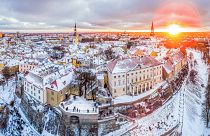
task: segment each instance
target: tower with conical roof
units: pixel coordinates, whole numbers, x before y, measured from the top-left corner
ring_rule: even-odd
[[[79,43],[79,35],[77,31],[77,26],[75,21],[74,31],[72,39],[72,41],[74,45],[78,45]]]
[[[154,29],[154,25],[152,20],[151,31],[150,36],[155,36]]]

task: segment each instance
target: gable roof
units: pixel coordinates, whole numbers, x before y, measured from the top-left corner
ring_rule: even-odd
[[[150,56],[142,56],[142,57],[126,58],[114,60],[108,63],[107,65],[107,69],[112,73],[120,73],[127,72],[134,69],[138,66],[141,66],[142,68],[151,67],[163,64],[161,63],[157,60]]]

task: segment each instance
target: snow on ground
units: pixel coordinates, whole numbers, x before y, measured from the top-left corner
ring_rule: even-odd
[[[133,102],[143,98],[152,94],[157,91],[157,89],[161,87],[162,85],[166,83],[164,80],[163,82],[156,84],[153,89],[150,89],[150,90],[143,93],[139,95],[135,96],[125,95],[118,97],[114,98],[113,100],[114,104],[117,104],[129,102]]]
[[[29,122],[25,121],[28,119],[26,118],[24,118],[20,112],[20,111],[15,110],[14,108],[10,107],[11,112],[9,116],[9,121],[7,126],[8,127],[3,130],[4,131],[3,134],[0,132],[0,136],[2,135],[7,136],[13,135],[14,136],[19,136],[21,132],[21,136],[36,136],[38,135],[33,128],[33,127],[30,126]],[[2,85],[0,87],[0,103],[6,104],[5,103],[9,104],[13,99],[14,101],[14,96],[16,85],[15,79],[13,78],[8,80],[8,84]],[[16,98],[17,102],[15,105],[15,107],[18,107],[19,105],[19,103],[17,99]],[[19,129],[20,125],[22,128],[22,130]]]
[[[155,111],[151,114],[147,116],[137,120],[139,125],[138,128],[137,128],[126,134],[127,135],[134,135],[155,136],[160,135],[175,128],[174,130],[180,132],[182,124],[178,122],[180,121],[181,122],[183,115],[183,128],[182,135],[185,136],[193,136],[206,135],[204,136],[210,135],[209,130],[205,129],[204,123],[202,120],[202,104],[204,100],[204,96],[203,95],[205,90],[206,89],[201,87],[201,84],[207,85],[208,77],[207,65],[201,60],[201,55],[199,52],[193,51],[194,56],[198,63],[199,64],[195,66],[195,70],[199,71],[198,72],[198,76],[197,77],[198,81],[198,85],[194,85],[191,83],[187,83],[185,78],[185,80],[179,92],[176,94],[166,103],[162,107]],[[177,125],[179,125],[179,129],[175,129]],[[182,105],[184,101],[184,106],[180,106]]]
[[[16,87],[15,84],[15,80],[14,79],[10,79],[8,82],[8,84],[2,85],[0,87],[0,103],[5,103],[9,104],[13,99],[14,101],[14,97],[15,87]]]
[[[177,126],[178,122],[178,112],[179,108],[178,107],[179,93],[178,93],[174,95],[172,99],[171,99],[167,102],[160,108],[155,111],[151,114],[147,116],[142,118],[137,121],[139,125],[138,128],[135,129],[131,131],[129,135],[136,135],[153,136],[157,136],[163,134],[168,131]],[[182,86],[181,91],[183,88]]]
[[[96,102],[90,101],[89,101],[81,97],[76,97],[76,98],[75,100],[72,96],[72,98],[65,102],[62,102],[60,105],[61,108],[64,108],[62,109],[68,112],[82,114],[98,114],[99,110],[98,112],[98,108],[96,108],[95,103]]]
[[[182,131],[184,136],[187,135],[194,136],[205,135],[209,135],[209,133],[205,132],[204,131],[205,128],[204,123],[202,119],[202,103],[203,103],[205,99],[204,95],[205,89],[205,87],[203,88],[202,89],[201,84],[205,84],[203,85],[206,86],[207,86],[208,78],[208,66],[202,61],[200,52],[194,51],[190,50],[193,54],[195,60],[196,60],[198,65],[196,65],[194,69],[198,72],[198,83],[199,84],[195,85],[190,84],[186,86],[185,93],[185,102],[183,126],[183,131]]]

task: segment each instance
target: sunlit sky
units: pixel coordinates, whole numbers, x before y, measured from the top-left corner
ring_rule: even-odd
[[[154,20],[155,31],[165,31],[170,24],[177,24],[182,27],[182,31],[206,31],[210,30],[210,0],[137,0],[0,0],[1,5],[0,12],[0,31],[21,31],[28,32],[26,31],[66,32],[72,31],[73,26],[76,20],[80,31],[125,31],[123,30],[132,31],[149,31],[151,23]]]

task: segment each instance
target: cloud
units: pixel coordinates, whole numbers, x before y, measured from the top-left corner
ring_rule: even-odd
[[[200,20],[196,22],[196,20],[192,13],[190,15],[190,10],[186,12],[183,8],[182,4],[176,6],[168,11],[165,9],[164,4],[170,2],[165,0],[98,0],[33,0],[0,0],[1,4],[0,15],[0,29],[3,30],[11,29],[18,30],[41,29],[45,30],[50,29],[71,29],[76,21],[81,29],[124,29],[125,27],[128,29],[149,29],[152,20],[155,19],[157,26],[163,26],[164,22],[168,22],[164,20],[181,20],[181,22],[191,23],[190,26],[202,26],[202,24],[207,25],[207,20],[210,16],[208,10],[210,3],[208,0],[196,1],[198,0],[184,0],[178,2],[185,3],[190,2],[193,6],[202,16]],[[160,14],[162,9],[164,14]],[[181,14],[185,12],[188,14]]]

